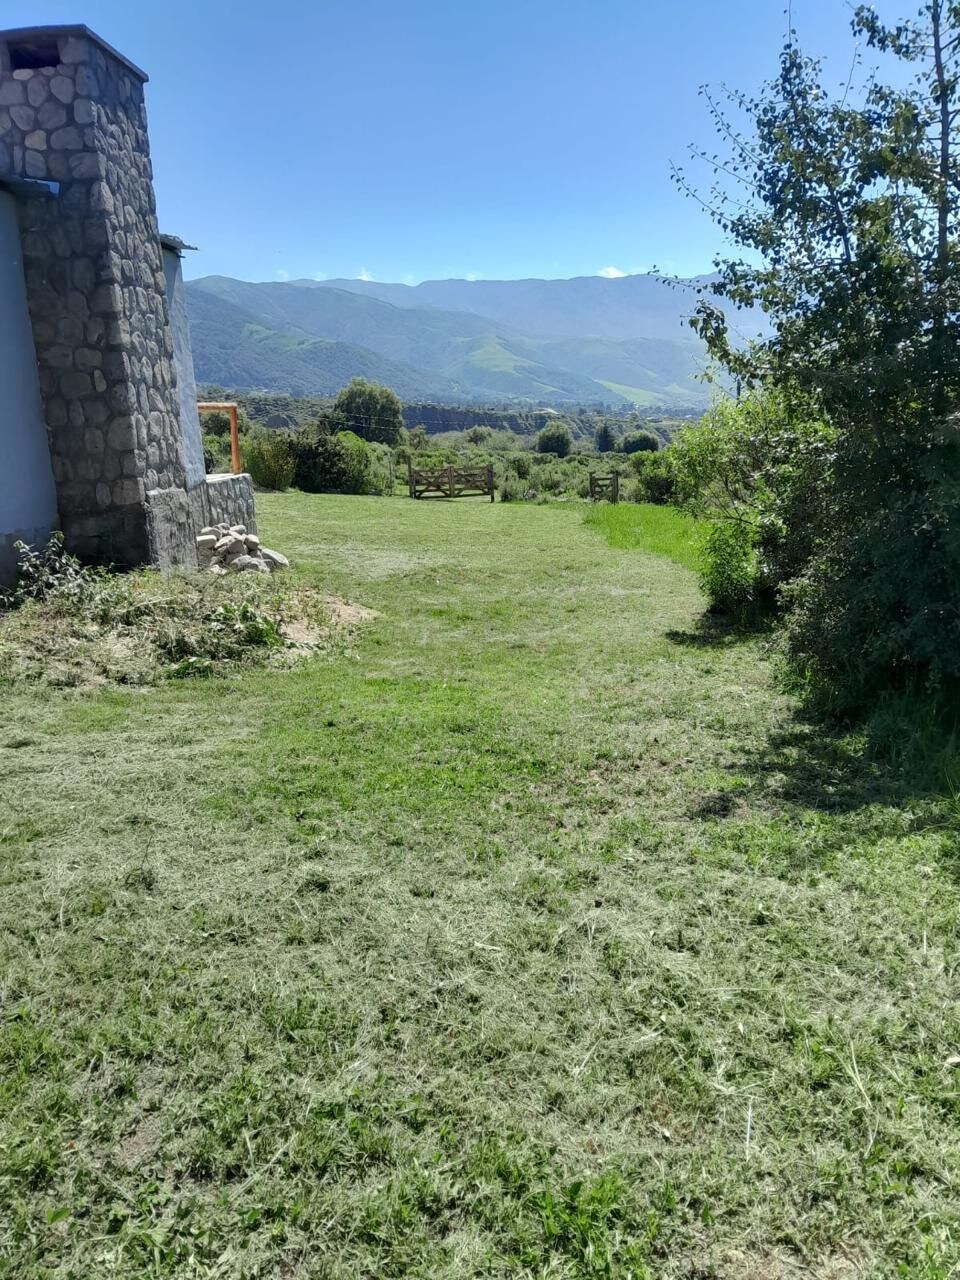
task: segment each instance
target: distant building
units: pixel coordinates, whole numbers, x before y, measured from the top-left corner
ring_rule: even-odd
[[[0,576],[9,578],[15,563],[13,541],[39,542],[59,526],[69,549],[87,559],[121,565],[196,566],[195,536],[200,526],[226,519],[255,528],[252,487],[247,476],[206,477],[180,260],[187,245],[158,233],[143,91],[146,75],[83,25],[0,31]]]

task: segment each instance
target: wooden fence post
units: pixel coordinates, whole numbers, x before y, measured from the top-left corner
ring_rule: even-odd
[[[612,490],[612,501],[615,505],[619,500],[619,472],[615,470],[613,473]]]
[[[415,489],[414,474],[412,460],[408,457],[408,491],[411,499],[415,497]]]
[[[455,494],[454,467],[451,463],[447,469],[448,494],[450,499],[454,499]]]
[[[494,469],[492,463],[487,465],[487,480],[491,502],[495,502]]]

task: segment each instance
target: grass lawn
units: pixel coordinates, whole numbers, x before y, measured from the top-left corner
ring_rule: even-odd
[[[290,496],[258,498],[263,541],[291,555],[304,582],[379,611],[350,648],[297,666],[135,690],[67,691],[14,684],[0,690],[0,1275],[18,1280],[171,1277],[639,1278],[954,1277],[960,1266],[960,1163],[959,802],[881,769],[853,738],[826,737],[793,719],[758,638],[742,642],[703,630],[687,529],[628,507],[586,525],[583,507]]]

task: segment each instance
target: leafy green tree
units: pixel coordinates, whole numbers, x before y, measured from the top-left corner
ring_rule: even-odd
[[[596,429],[594,439],[594,448],[597,453],[605,453],[613,451],[616,447],[617,439],[612,427],[607,421],[601,421]]]
[[[656,452],[660,447],[660,439],[655,433],[645,430],[637,430],[628,433],[623,437],[622,444],[623,452],[629,454],[640,452]]]
[[[416,452],[422,451],[428,447],[429,440],[426,428],[423,424],[417,424],[409,433],[408,442],[409,448]]]
[[[356,378],[338,394],[334,404],[334,413],[345,430],[351,431],[362,439],[392,446],[399,442],[403,428],[403,422],[400,399],[387,387]]]
[[[854,32],[915,75],[896,74],[897,88],[876,76],[835,98],[823,84],[818,63],[802,55],[791,37],[781,56],[779,75],[756,99],[735,95],[733,112],[707,94],[717,128],[731,144],[730,154],[713,162],[718,190],[707,199],[718,222],[744,254],[721,264],[714,293],[729,305],[762,308],[771,324],[771,335],[739,350],[731,340],[724,310],[704,296],[693,322],[716,358],[745,385],[776,385],[802,416],[823,416],[836,432],[835,456],[822,475],[823,513],[808,565],[789,595],[788,646],[796,672],[837,711],[861,710],[887,689],[960,685],[960,434],[960,242],[958,236],[960,81],[960,2],[925,0],[916,18],[888,28],[866,7],[855,11]]]
[[[572,445],[572,438],[570,430],[565,422],[559,420],[549,423],[542,429],[537,437],[536,446],[538,452],[544,454],[548,453],[561,457],[566,457],[570,452]]]

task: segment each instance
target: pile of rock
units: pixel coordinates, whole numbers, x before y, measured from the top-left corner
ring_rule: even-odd
[[[220,524],[203,528],[197,538],[199,569],[218,574],[230,572],[252,571],[266,573],[289,566],[289,560],[281,554],[262,546],[258,537],[248,533],[243,525]]]

